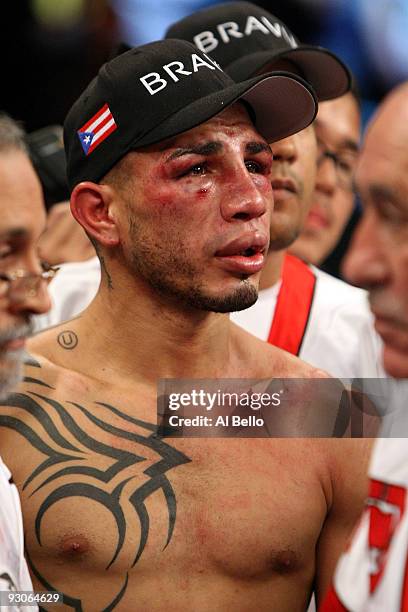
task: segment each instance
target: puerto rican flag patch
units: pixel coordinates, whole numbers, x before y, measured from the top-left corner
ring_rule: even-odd
[[[109,107],[106,103],[95,115],[90,118],[88,122],[83,125],[77,132],[80,141],[84,152],[88,156],[97,147],[113,132],[118,128]]]

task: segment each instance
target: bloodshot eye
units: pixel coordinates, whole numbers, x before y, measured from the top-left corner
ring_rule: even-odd
[[[189,173],[193,174],[194,175],[201,175],[205,174],[206,170],[207,169],[205,164],[197,164],[191,168]]]
[[[189,167],[181,172],[178,178],[182,178],[188,176],[202,176],[206,174],[207,170],[207,165],[204,163],[200,163]]]
[[[262,173],[265,169],[264,165],[260,164],[259,162],[251,161],[246,161],[245,164],[247,168],[250,173]]]

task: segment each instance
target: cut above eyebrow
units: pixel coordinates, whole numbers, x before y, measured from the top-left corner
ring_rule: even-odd
[[[221,142],[216,141],[212,141],[207,143],[193,147],[185,148],[179,148],[175,151],[166,159],[166,163],[171,161],[174,159],[181,157],[185,155],[193,154],[205,156],[213,155],[218,153],[222,150],[223,146]]]

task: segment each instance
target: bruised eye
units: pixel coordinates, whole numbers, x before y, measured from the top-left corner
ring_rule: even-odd
[[[193,166],[190,171],[191,174],[196,175],[201,175],[205,173],[207,169],[205,164],[199,164],[194,166]]]
[[[199,163],[201,164],[196,164],[185,170],[180,176],[180,178],[187,176],[193,175],[194,176],[200,176],[204,175],[207,171],[207,165],[204,163]]]
[[[265,169],[265,165],[258,162],[256,162],[252,160],[245,162],[246,168],[248,169],[249,173],[264,173]]]

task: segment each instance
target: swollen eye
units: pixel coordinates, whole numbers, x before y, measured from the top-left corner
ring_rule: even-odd
[[[190,173],[194,175],[202,175],[205,173],[206,169],[205,165],[201,164],[193,166],[190,170]]]
[[[259,165],[253,162],[248,162],[247,161],[246,166],[249,172],[254,173],[261,171]]]

